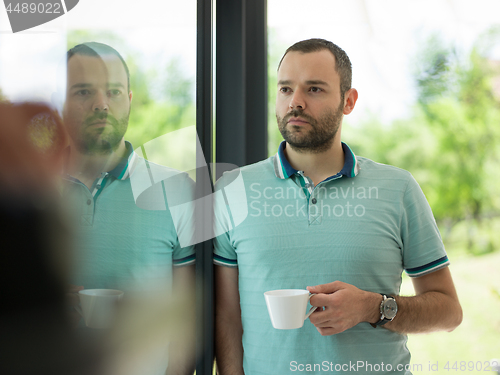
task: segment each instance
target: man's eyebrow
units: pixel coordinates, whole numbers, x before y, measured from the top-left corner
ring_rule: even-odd
[[[124,86],[123,84],[119,82],[117,83],[110,83],[109,82],[108,87],[118,87],[125,88],[125,84]]]
[[[88,88],[92,87],[93,85],[89,83],[78,83],[71,86],[71,89],[75,89]],[[125,84],[124,86],[123,84],[118,82],[119,83],[110,83],[107,85],[108,87],[119,88],[125,88]]]
[[[308,85],[320,85],[329,86],[329,85],[326,81],[318,80],[309,80],[305,82]],[[280,80],[279,82],[278,80],[278,85],[289,85],[293,83],[293,81],[289,80]]]
[[[310,80],[306,81],[306,84],[311,85],[322,85],[329,86],[327,82],[320,80]]]
[[[77,89],[84,88],[88,88],[92,86],[91,84],[83,83],[78,83],[73,85],[72,85],[70,89]]]

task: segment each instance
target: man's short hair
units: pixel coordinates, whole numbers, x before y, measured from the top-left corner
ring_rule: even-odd
[[[124,67],[127,77],[127,83],[128,87],[127,90],[130,91],[130,75],[128,67],[125,61],[118,51],[108,45],[102,43],[94,42],[87,42],[75,46],[67,51],[67,63],[71,57],[75,55],[81,55],[94,57],[98,57],[100,58],[104,56],[114,55],[120,59]]]
[[[352,68],[350,60],[345,51],[335,44],[323,39],[315,38],[297,42],[288,48],[279,63],[278,67],[278,71],[283,60],[287,53],[292,52],[310,53],[325,50],[329,50],[335,58],[336,62],[335,68],[340,77],[340,89],[342,98],[344,98],[345,93],[351,88],[352,80]]]

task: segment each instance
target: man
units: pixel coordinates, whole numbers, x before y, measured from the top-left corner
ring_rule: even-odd
[[[167,206],[173,201],[191,201],[192,182],[186,174],[150,163],[134,153],[132,145],[123,139],[127,129],[132,99],[128,67],[119,53],[111,47],[104,44],[92,42],[78,45],[68,51],[67,60],[68,69],[66,99],[63,111],[64,122],[70,136],[70,151],[64,195],[76,222],[76,241],[74,280],[73,292],[83,289],[106,288],[123,290],[128,297],[144,296],[144,292],[163,293],[172,289],[172,282],[179,288],[187,288],[192,281],[193,266],[185,267],[194,263],[194,251],[192,246],[181,246],[177,230],[191,230],[189,221],[178,223]],[[153,193],[143,195],[141,205],[138,205],[137,186],[151,186]],[[158,174],[166,177],[165,181],[152,178]]]
[[[341,139],[342,118],[353,111],[359,94],[351,85],[351,64],[345,52],[333,43],[320,39],[312,39],[296,43],[287,50],[278,67],[277,122],[284,139],[276,155],[262,162],[242,168],[240,172],[244,181],[244,190],[226,192],[226,187],[233,176],[229,172],[219,181],[218,187],[228,195],[245,194],[249,205],[227,204],[221,199],[216,202],[218,233],[227,232],[217,237],[215,242],[216,284],[216,358],[220,374],[284,374],[306,371],[314,373],[344,373],[351,372],[404,374],[411,359],[406,347],[407,333],[452,330],[461,323],[462,312],[448,267],[449,263],[431,211],[419,186],[408,172],[356,156]],[[263,293],[271,289],[306,289],[315,294],[310,301],[317,309],[299,330],[273,330],[267,311]],[[399,297],[403,269],[412,277],[416,296]],[[231,214],[246,210],[249,215],[242,224],[230,230]]]

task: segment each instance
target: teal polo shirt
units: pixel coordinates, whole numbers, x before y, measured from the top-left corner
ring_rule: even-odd
[[[326,179],[315,186],[303,172],[293,169],[285,158],[283,141],[276,155],[264,161],[224,174],[217,184],[217,193],[215,197],[216,231],[214,264],[238,268],[240,301],[243,330],[244,366],[246,375],[263,374],[290,374],[308,370],[314,373],[344,373],[353,371],[352,363],[360,373],[385,373],[380,366],[382,362],[391,366],[390,374],[405,374],[405,367],[410,361],[410,354],[406,346],[407,337],[383,328],[373,328],[367,323],[361,323],[339,334],[322,337],[308,319],[302,328],[293,330],[277,330],[272,327],[268,314],[263,293],[270,290],[294,288],[300,289],[337,280],[351,284],[361,289],[378,293],[399,294],[403,269],[412,277],[421,276],[447,266],[449,262],[433,215],[422,191],[409,172],[355,155],[346,144],[342,144],[345,157],[344,167],[339,173]]]
[[[173,266],[182,266],[194,263],[194,246],[181,246],[177,233],[178,227],[189,225],[188,220],[181,224],[173,219],[167,202],[178,200],[181,195],[184,201],[192,200],[193,182],[186,173],[175,172],[168,168],[155,165],[152,168],[148,162],[134,153],[131,144],[126,142],[127,156],[113,170],[104,173],[95,181],[90,189],[74,177],[66,176],[63,192],[64,202],[74,223],[74,245],[72,283],[83,286],[87,289],[98,288],[106,288],[119,289],[127,291],[149,289],[171,283]],[[149,185],[157,194],[143,195],[139,201],[133,187],[141,183]],[[159,169],[173,177],[152,184],[147,173]]]

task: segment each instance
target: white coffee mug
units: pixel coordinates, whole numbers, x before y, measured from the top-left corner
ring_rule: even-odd
[[[112,326],[114,320],[117,301],[123,297],[123,291],[110,289],[85,289],[80,291],[79,292],[79,296],[81,308],[77,305],[76,309],[83,318],[86,325],[91,328],[108,328]]]
[[[275,329],[292,329],[301,328],[303,325],[305,320],[315,311],[317,307],[311,307],[307,314],[306,313],[307,304],[309,300],[314,294],[310,294],[309,291],[300,289],[284,289],[280,290],[267,291],[264,294],[269,314],[272,324]]]

